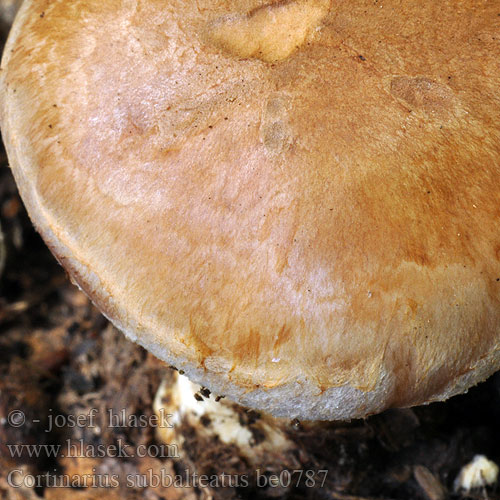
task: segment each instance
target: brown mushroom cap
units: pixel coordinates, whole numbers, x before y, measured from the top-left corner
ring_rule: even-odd
[[[484,379],[500,367],[500,1],[299,0],[263,2],[259,0],[126,0],[26,0],[15,22],[2,62],[0,120],[9,158],[23,198],[36,227],[71,277],[121,330],[162,359],[183,369],[192,379],[243,404],[278,415],[308,419],[341,419],[364,416],[393,406],[408,406],[449,397]]]

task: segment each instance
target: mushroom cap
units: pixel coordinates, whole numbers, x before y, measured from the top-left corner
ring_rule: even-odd
[[[106,0],[26,0],[18,14],[5,51],[0,79],[0,123],[13,172],[33,222],[62,265],[99,308],[124,334],[213,391],[273,415],[309,419],[347,419],[399,407],[446,399],[485,379],[500,367],[500,1],[368,0],[299,0],[263,2],[259,0]]]

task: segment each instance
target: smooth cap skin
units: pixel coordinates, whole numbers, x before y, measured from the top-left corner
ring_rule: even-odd
[[[34,224],[74,280],[126,335],[215,392],[274,415],[310,419],[345,419],[449,397],[484,379],[500,366],[500,1],[457,0],[297,0],[266,3],[255,0],[26,0],[17,18],[4,55],[1,74],[1,128],[14,174]]]

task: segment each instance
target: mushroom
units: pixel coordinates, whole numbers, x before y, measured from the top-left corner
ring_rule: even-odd
[[[34,224],[72,279],[124,334],[214,393],[275,416],[313,420],[346,419],[365,416],[392,407],[406,407],[450,398],[487,378],[500,367],[500,199],[499,2],[435,2],[295,0],[178,1],[26,0],[20,9],[4,53],[0,81],[0,123],[14,177]]]

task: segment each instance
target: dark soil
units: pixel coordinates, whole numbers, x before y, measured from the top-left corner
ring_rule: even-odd
[[[444,403],[410,409],[389,411],[379,416],[346,424],[325,424],[314,431],[297,428],[292,434],[297,446],[295,456],[300,472],[290,472],[292,487],[257,487],[255,468],[251,469],[235,449],[216,442],[199,445],[195,437],[187,435],[188,459],[113,457],[109,450],[112,445],[126,445],[129,450],[137,450],[139,446],[159,444],[152,426],[109,427],[106,417],[110,410],[128,416],[153,416],[152,403],[161,380],[169,375],[170,369],[111,327],[80,291],[72,285],[31,225],[19,198],[3,150],[0,154],[0,216],[7,243],[8,259],[0,284],[0,499],[118,499],[237,498],[338,499],[342,500],[480,498],[500,499],[500,494],[494,487],[469,493],[453,491],[453,483],[461,468],[477,454],[483,454],[500,464],[500,373],[463,395]],[[152,471],[156,474],[185,475],[187,469],[190,474],[237,474],[248,479],[248,486],[230,487],[201,487],[183,482],[171,487],[130,487],[124,478]],[[77,458],[64,457],[62,451],[52,455],[43,450],[39,457],[32,456],[25,450],[17,456],[8,445],[16,444],[63,445],[69,442],[87,447],[107,446],[102,458],[91,452],[77,454]],[[48,474],[79,478],[75,488],[58,488],[51,486]],[[93,408],[96,414],[95,425],[75,425],[68,419],[78,415],[88,416]],[[22,411],[26,420],[19,428],[8,424],[13,411]],[[264,462],[258,474],[281,474],[286,467],[270,470]],[[13,487],[13,478],[17,486],[19,478],[43,478],[33,487],[28,479],[21,487]],[[111,476],[117,478],[116,484],[98,484]],[[50,423],[57,415],[60,424],[50,430]],[[306,481],[307,471],[313,471],[310,482]],[[85,478],[88,487],[81,487]]]

